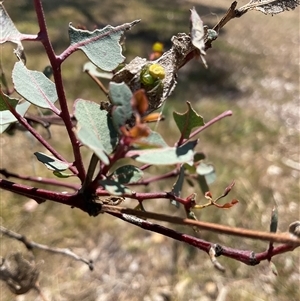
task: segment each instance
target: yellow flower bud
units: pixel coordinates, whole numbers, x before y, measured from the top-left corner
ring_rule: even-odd
[[[165,71],[163,67],[161,65],[157,64],[153,64],[149,67],[149,71],[150,75],[154,77],[155,78],[164,79],[165,77]]]

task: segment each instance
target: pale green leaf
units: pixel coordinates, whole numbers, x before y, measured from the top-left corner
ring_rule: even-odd
[[[140,21],[134,21],[131,23],[126,23],[120,26],[115,27],[108,25],[102,29],[97,29],[91,32],[87,30],[77,29],[70,24],[69,27],[69,34],[71,46],[82,50],[93,64],[105,71],[111,71],[115,69],[118,65],[124,61],[125,57],[121,53],[122,48],[119,42],[121,38],[125,31],[131,29],[131,27],[138,23]]]
[[[115,170],[112,176],[113,179],[121,184],[134,183],[138,182],[143,176],[143,172],[137,167],[133,165],[125,165]]]
[[[50,155],[45,154],[40,152],[35,152],[34,154],[40,162],[44,164],[49,170],[56,171],[60,172],[65,170],[69,168],[70,166],[71,165],[58,159]]]
[[[108,163],[107,159],[103,159],[108,157],[99,154],[103,152],[103,150],[106,154],[110,154],[114,149],[117,143],[118,139],[118,135],[112,123],[111,117],[105,110],[101,110],[99,105],[93,102],[79,99],[75,103],[75,109],[74,114],[78,122],[77,126],[79,130],[78,132],[80,136],[78,136],[82,143],[87,146],[94,150],[98,149],[98,157],[103,160]],[[102,150],[100,153],[100,149]]]
[[[122,195],[126,193],[128,194],[132,191],[120,183],[116,181],[111,181],[113,180],[105,179],[107,180],[103,180],[99,181],[99,184],[112,195]]]
[[[204,164],[206,163],[201,162],[197,167],[196,171],[198,175],[203,176],[204,176],[208,185],[209,185],[215,181],[216,177],[215,170],[213,166],[214,165],[208,164]]]
[[[53,111],[54,113],[59,114],[59,111],[54,105],[58,98],[55,86],[55,84],[50,80],[41,72],[28,70],[23,63],[20,61],[15,64],[12,74],[12,77],[15,89],[20,95],[33,104],[39,107],[49,109]]]
[[[195,141],[191,141],[177,148],[175,147],[168,147],[156,149],[138,150],[127,152],[127,156],[132,158],[139,162],[150,164],[159,165],[170,165],[182,163],[189,163],[193,162],[194,154],[194,148],[197,144],[197,140]]]
[[[132,116],[132,108],[131,103],[132,93],[128,86],[124,83],[119,83],[111,82],[109,86],[109,96],[113,105],[115,106],[112,112],[112,115],[113,123],[116,129],[119,130],[121,126],[125,125],[127,120],[129,120]]]

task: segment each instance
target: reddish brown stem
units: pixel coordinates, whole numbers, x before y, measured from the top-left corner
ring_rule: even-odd
[[[215,246],[218,251],[216,255],[219,256],[224,255],[222,256],[228,257],[241,262],[248,265],[255,265],[260,263],[260,261],[267,260],[269,255],[272,257],[276,255],[290,251],[292,251],[297,247],[294,245],[284,244],[277,247],[273,249],[271,255],[266,251],[256,254],[253,251],[245,250],[234,249],[218,245],[214,245],[213,243],[185,234],[176,231],[157,224],[152,223],[143,219],[137,218],[133,216],[116,212],[109,212],[109,214],[121,219],[134,225],[149,231],[155,232],[182,242],[187,243],[195,247],[208,253],[211,247]]]

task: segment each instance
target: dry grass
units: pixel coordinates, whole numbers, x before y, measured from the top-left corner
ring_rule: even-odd
[[[218,195],[233,178],[237,182],[231,196],[239,199],[240,203],[232,209],[224,211],[209,208],[199,214],[200,219],[253,229],[268,230],[271,210],[276,202],[279,210],[279,231],[286,231],[290,222],[299,219],[299,170],[288,166],[288,162],[299,162],[299,10],[272,17],[253,12],[228,24],[207,57],[209,69],[205,71],[200,64],[192,63],[181,71],[178,88],[163,110],[168,119],[158,129],[170,139],[178,134],[170,117],[174,107],[180,111],[186,110],[184,101],[190,100],[207,121],[225,110],[232,109],[234,116],[215,125],[202,134],[199,149],[207,154],[209,161],[213,162],[217,170],[218,180],[210,186],[213,194]],[[266,262],[252,268],[225,258],[219,260],[226,268],[226,274],[221,274],[213,268],[206,254],[190,247],[152,233],[147,232],[105,215],[92,218],[81,212],[48,201],[30,212],[25,206],[28,200],[0,191],[1,206],[0,211],[2,225],[27,236],[35,241],[57,247],[69,247],[75,252],[95,261],[95,271],[90,272],[86,266],[63,256],[48,254],[42,251],[33,251],[41,272],[39,284],[48,300],[95,300],[99,301],[122,300],[202,300],[258,300],[299,300],[299,250],[273,258],[279,273],[275,278]],[[133,0],[125,2],[119,1],[85,1],[82,7],[82,1],[52,1],[46,8],[51,36],[58,51],[67,45],[67,22],[90,24],[115,24],[142,17],[144,22],[127,35],[127,49],[129,57],[136,55],[145,56],[151,44],[157,39],[167,39],[175,33],[188,30],[188,8],[192,5],[192,1],[171,1],[150,2]],[[33,158],[32,152],[44,150],[21,132],[14,137],[1,136],[1,167],[24,174],[49,175]],[[65,63],[63,72],[70,106],[75,98],[80,97],[97,101],[103,96],[81,72],[81,67],[85,59],[82,54],[75,54],[75,58]],[[35,32],[33,7],[25,11],[23,6],[28,1],[8,2],[4,4],[14,20],[19,20],[22,31]],[[204,1],[193,1],[198,11],[209,24],[214,24],[230,4],[230,1]],[[201,236],[206,239],[226,245],[260,252],[266,249],[267,244],[202,232]],[[27,43],[28,67],[42,70],[47,63],[46,57],[41,54],[41,46]],[[65,154],[69,153],[70,147],[60,141],[68,141],[62,128],[53,128],[51,143]],[[22,245],[5,237],[1,237],[1,257],[14,250],[26,251]],[[34,291],[26,296],[15,298],[2,283],[0,289],[1,300],[41,300]],[[169,205],[160,200],[146,203],[147,209],[170,211]],[[9,50],[5,48],[1,55],[7,72],[12,64]],[[170,190],[171,182],[163,182],[149,188],[153,190]],[[184,195],[195,191],[187,186]],[[190,229],[176,228],[187,233],[193,233]]]

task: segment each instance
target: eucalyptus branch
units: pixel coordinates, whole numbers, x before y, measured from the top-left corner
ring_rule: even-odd
[[[145,218],[153,219],[161,221],[169,222],[174,224],[194,226],[200,229],[230,235],[266,241],[270,242],[270,241],[274,242],[291,244],[294,248],[300,246],[300,239],[296,237],[289,234],[281,234],[251,230],[243,228],[232,227],[206,222],[183,218],[160,214],[153,212],[149,212],[143,211],[127,208],[120,207],[107,205],[102,205],[102,212],[113,213],[118,213],[130,215]]]
[[[84,71],[93,79],[105,95],[106,96],[108,96],[109,91],[107,90],[101,81],[88,70]]]
[[[189,204],[190,203],[187,199],[177,196],[171,192],[156,192],[142,193],[134,192],[134,191],[130,193],[126,193],[126,192],[122,194],[122,197],[134,199],[141,203],[146,200],[155,199],[171,199],[180,203],[183,205]],[[102,196],[106,196],[111,195],[107,191],[100,188],[96,190],[96,195],[100,197]]]
[[[273,235],[268,239],[278,239],[278,241],[287,241],[289,242],[274,248],[270,254],[266,251],[256,254],[252,251],[235,249],[216,244],[185,234],[179,232],[137,217],[132,215],[133,210],[129,210],[127,215],[126,210],[122,211],[116,210],[113,209],[117,207],[103,205],[103,209],[107,213],[123,220],[146,230],[161,234],[171,238],[191,245],[208,253],[213,246],[217,251],[216,256],[222,256],[228,257],[248,265],[255,265],[261,263],[259,261],[268,260],[269,256],[273,257],[273,256],[292,251],[298,246],[300,245],[300,240],[292,238],[286,235],[281,236]],[[258,232],[268,236],[269,233],[263,232]],[[147,212],[139,211],[145,213],[144,218]],[[169,221],[169,218],[164,221]],[[184,220],[183,218],[178,220]]]
[[[189,138],[184,140],[183,143],[191,139],[197,135],[201,132],[209,127],[220,120],[226,117],[232,116],[232,111],[228,110],[229,111],[226,111],[209,121],[204,125],[198,128],[193,132],[190,134]]]
[[[53,75],[55,83],[57,93],[61,109],[60,117],[64,120],[65,125],[72,144],[73,152],[75,160],[75,165],[78,171],[78,176],[83,183],[85,176],[85,170],[82,159],[79,147],[79,143],[73,130],[73,124],[71,120],[64,89],[61,73],[61,62],[57,57],[52,46],[47,30],[46,21],[41,1],[39,0],[34,0],[35,8],[37,16],[40,29],[39,36],[47,54],[51,64],[53,71]]]
[[[0,173],[8,179],[9,178],[15,178],[17,179],[29,181],[37,183],[42,183],[48,185],[53,185],[59,187],[63,187],[75,190],[76,192],[79,188],[79,186],[74,184],[65,183],[54,179],[45,178],[41,177],[27,176],[22,175],[9,172],[5,169],[0,169]]]
[[[129,183],[128,186],[133,186],[142,185],[146,186],[150,184],[150,183],[157,182],[163,180],[165,180],[169,178],[176,177],[179,173],[180,171],[177,169],[173,169],[173,170],[169,172],[158,176],[154,176],[146,179],[140,180],[139,182]]]
[[[73,194],[69,193],[62,193],[54,191],[38,188],[16,183],[2,179],[0,179],[0,188],[14,193],[20,195],[36,200],[39,203],[49,200],[83,210],[84,212],[88,212],[89,209],[87,199],[85,199],[85,196],[77,193]]]
[[[5,97],[3,97],[4,100],[6,104],[10,111],[24,128],[30,132],[37,140],[57,158],[62,161],[68,163],[65,158],[58,153],[39,133],[27,122],[26,118],[25,118],[16,112],[15,108],[12,107]],[[70,170],[75,174],[77,174],[77,170],[72,166],[70,166]]]
[[[93,152],[89,165],[88,170],[86,176],[86,177],[82,186],[82,191],[91,183],[94,173],[98,163],[99,163],[99,158]]]

